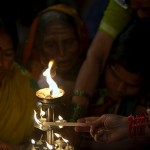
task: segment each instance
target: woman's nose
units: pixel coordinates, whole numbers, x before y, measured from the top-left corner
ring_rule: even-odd
[[[65,54],[65,48],[63,43],[61,42],[59,42],[58,47],[59,54],[62,56]]]

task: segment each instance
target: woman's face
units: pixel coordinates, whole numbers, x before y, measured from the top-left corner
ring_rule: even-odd
[[[12,63],[13,63],[14,59],[14,51],[12,42],[9,36],[5,34],[1,34],[3,35],[0,35],[0,83],[7,72],[8,73],[10,71]]]
[[[138,10],[137,11],[138,16],[141,18],[146,18],[144,17],[149,18],[150,18],[150,0],[131,0],[131,8]]]
[[[79,43],[77,39],[77,37],[74,30],[71,26],[64,24],[54,24],[49,26],[44,34],[42,46],[43,52],[42,56],[43,54],[42,60],[48,64],[49,60],[53,59],[55,62],[56,68],[59,72],[64,73],[68,73],[77,65],[79,57],[80,52]]]
[[[105,76],[105,84],[108,91],[108,94],[113,98],[117,99],[121,99],[125,97],[132,96],[136,95],[141,90],[142,86],[142,79],[140,74],[138,73],[133,73],[129,72],[122,67],[121,65],[117,64],[113,65],[108,65],[106,69]]]

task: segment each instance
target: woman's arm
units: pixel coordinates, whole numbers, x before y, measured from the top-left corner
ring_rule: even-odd
[[[96,35],[92,42],[91,46],[90,46],[88,51],[87,56],[81,68],[76,82],[75,89],[76,90],[84,91],[87,95],[92,96],[94,92],[100,76],[104,68],[108,55],[109,55],[112,44],[117,35],[122,31],[127,24],[131,18],[130,16],[131,12],[130,9],[124,9],[113,0],[110,0],[110,1],[107,8],[104,13],[104,15],[100,23],[99,30],[98,30]],[[82,106],[88,105],[88,103],[86,99],[80,96],[75,95],[73,98],[73,102],[79,104],[84,105]]]
[[[145,138],[150,137],[150,118],[148,113],[143,113],[145,114],[140,114],[133,116],[132,115],[127,117],[114,114],[105,114],[99,117],[89,117],[83,118],[78,120],[78,122],[83,122],[88,124],[90,126],[86,127],[75,127],[75,131],[80,132],[90,132],[91,136],[93,137],[95,141],[103,143],[109,143],[118,141],[128,137],[132,138],[141,139],[141,137],[145,139]]]

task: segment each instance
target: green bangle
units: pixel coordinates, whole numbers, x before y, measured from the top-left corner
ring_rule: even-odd
[[[85,117],[86,112],[86,108],[82,106],[75,104],[74,103],[72,110],[72,112],[71,117],[69,121],[72,122],[73,122],[77,121],[77,119],[82,118],[84,115]]]
[[[90,99],[91,96],[84,91],[80,90],[77,90],[77,89],[73,91],[73,96],[77,96],[84,97]]]

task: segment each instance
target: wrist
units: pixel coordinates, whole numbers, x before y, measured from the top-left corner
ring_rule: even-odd
[[[122,120],[123,124],[121,125],[124,126],[123,130],[124,128],[124,138],[128,137],[129,133],[128,130],[129,132],[128,121],[128,117],[124,117],[122,118],[123,122]]]
[[[145,136],[145,137],[150,135],[150,124],[149,117],[147,113],[143,114],[141,114],[133,116],[129,116],[128,119],[129,135],[129,137],[141,137]]]
[[[91,98],[91,96],[86,92],[85,91],[76,89],[76,90],[73,91],[73,98],[72,99],[74,104],[76,104],[86,107],[88,107],[89,103],[89,101]]]
[[[71,122],[75,122],[76,121],[80,118],[84,117],[87,111],[86,107],[80,106],[82,105],[74,104],[73,104],[71,117],[69,121]]]
[[[86,91],[78,89],[75,89],[73,92],[73,96],[77,96],[82,97],[89,99],[91,98],[90,93],[89,95]]]

